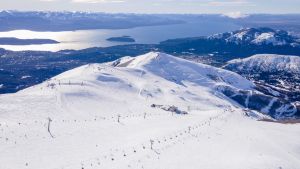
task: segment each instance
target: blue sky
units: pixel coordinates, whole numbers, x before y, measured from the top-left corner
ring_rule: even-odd
[[[245,13],[300,13],[300,0],[0,0],[0,10],[43,10],[60,11],[64,10],[69,11],[91,11],[98,12],[121,13],[232,13],[236,14]]]

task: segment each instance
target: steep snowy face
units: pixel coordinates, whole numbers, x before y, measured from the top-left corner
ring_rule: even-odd
[[[142,70],[149,73],[181,86],[187,87],[191,83],[197,86],[205,87],[208,90],[222,94],[235,101],[245,107],[256,110],[279,119],[281,118],[292,117],[297,113],[297,109],[293,104],[264,94],[254,90],[255,85],[239,75],[232,72],[206,65],[192,62],[162,53],[157,53],[153,52],[133,58],[126,57],[109,64],[118,67],[126,67],[126,68]]]
[[[152,73],[169,81],[172,81],[183,86],[185,82],[194,83],[203,86],[212,88],[219,85],[227,85],[235,87],[241,89],[250,89],[254,87],[253,83],[249,81],[235,73],[222,69],[217,68],[199,63],[196,63],[182,59],[163,53],[152,52],[147,54],[139,56],[135,58],[125,58],[125,63],[118,65],[123,66],[128,68],[139,69]]]
[[[243,59],[236,59],[228,62],[228,64],[224,67],[235,69],[241,71],[245,71],[252,72],[250,71],[267,72],[278,72],[283,71],[291,73],[300,73],[300,57],[298,56],[274,55],[276,54],[258,54],[260,55],[256,55]]]
[[[299,41],[300,40],[295,37],[291,36],[288,32],[281,30],[275,30],[268,28],[244,28],[246,29],[241,29],[237,31],[230,32],[221,34],[217,34],[209,37],[209,39],[222,39],[227,42],[239,44],[247,44],[264,45],[268,45],[281,46],[286,45],[293,46],[295,47],[300,45]]]

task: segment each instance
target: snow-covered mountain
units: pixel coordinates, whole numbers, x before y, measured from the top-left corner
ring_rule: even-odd
[[[239,30],[235,31],[218,34],[213,35],[208,38],[211,39],[221,39],[226,41],[227,42],[239,44],[248,44],[263,45],[267,45],[282,46],[287,45],[291,46],[298,47],[300,46],[300,42],[299,39],[291,35],[286,31],[282,30],[276,30],[269,28],[244,28]]]
[[[270,118],[255,111],[244,110],[242,106],[225,96],[230,91],[237,96],[247,92],[257,93],[257,97],[262,95],[253,89],[256,85],[237,74],[226,70],[184,60],[162,53],[149,53],[135,57],[125,57],[113,62],[101,64],[91,64],[79,67],[61,74],[43,83],[12,94],[0,95],[0,153],[1,168],[10,169],[53,169],[62,168],[66,169],[127,168],[157,168],[188,169],[205,168],[210,169],[221,168],[244,169],[257,168],[282,168],[297,169],[300,164],[300,154],[298,150],[300,125],[286,125],[255,120]],[[265,109],[270,109],[270,104],[263,102]]]
[[[292,73],[300,73],[300,57],[298,56],[279,55],[271,54],[259,54],[247,58],[241,59],[235,59],[231,61],[228,62],[226,66],[227,68],[231,68],[239,71],[258,72],[262,73],[263,72],[279,72],[284,71]]]
[[[160,43],[157,48],[167,53],[172,54],[177,56],[182,55],[188,57],[197,59],[203,56],[207,57],[207,63],[219,66],[223,66],[227,62],[233,59],[241,58],[245,58],[253,55],[266,53],[270,54],[293,55],[300,56],[300,42],[299,37],[297,37],[284,30],[276,30],[269,28],[246,28],[238,30],[209,36],[196,37],[173,39],[167,40]]]
[[[298,114],[300,114],[300,108],[299,104],[300,96],[300,57],[298,56],[279,55],[271,54],[259,54],[261,55],[256,55],[243,59],[235,59],[227,63],[224,68],[238,73],[247,78],[250,79],[256,83],[257,89],[266,94],[276,97],[277,99],[281,99],[285,100],[289,102],[294,102],[294,105],[298,105]]]

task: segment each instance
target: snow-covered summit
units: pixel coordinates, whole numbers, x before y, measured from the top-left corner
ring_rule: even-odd
[[[209,37],[211,39],[223,39],[224,41],[239,44],[243,44],[268,45],[281,46],[286,45],[295,46],[299,46],[299,40],[295,37],[294,37],[287,32],[282,30],[276,30],[269,28],[244,28],[236,31],[219,34],[214,35]]]
[[[110,106],[117,104],[126,107],[123,102],[123,95],[129,100],[129,105],[132,104],[130,100],[135,100],[143,103],[145,98],[149,102],[143,106],[154,104],[175,105],[186,104],[199,100],[212,98],[211,103],[207,103],[215,106],[221,104],[230,104],[231,100],[227,98],[222,101],[218,98],[222,95],[220,88],[230,87],[234,90],[253,90],[254,84],[237,74],[229,71],[198,63],[191,62],[186,60],[162,53],[156,52],[151,52],[144,55],[133,57],[125,57],[113,62],[100,64],[92,64],[86,65],[70,70],[52,78],[43,83],[21,91],[14,95],[41,97],[45,96],[58,98],[58,103],[63,107],[76,103],[72,109],[72,116],[76,116],[76,112],[84,112],[89,108],[92,112],[98,109],[111,110]],[[34,110],[31,115],[43,116],[45,117],[49,115],[48,111],[38,111],[36,115]],[[107,104],[99,104],[98,99]],[[87,108],[82,102],[92,106]],[[68,110],[64,107],[61,111]],[[119,110],[113,111],[118,112]]]
[[[222,69],[217,68],[207,65],[199,63],[192,62],[163,53],[157,52],[151,52],[144,55],[132,58],[126,58],[116,67],[124,67],[136,69],[142,69],[164,78],[169,79],[173,79],[179,83],[183,83],[185,81],[191,82],[211,87],[215,85],[221,84],[226,85],[231,85],[238,88],[245,89],[251,89],[254,85],[250,82],[244,78],[235,73]],[[112,64],[115,65],[115,63]]]
[[[124,92],[134,97],[137,92],[141,97],[152,98],[156,98],[161,96],[167,92],[164,90],[170,86],[176,86],[182,88],[188,88],[195,85],[197,89],[207,92],[210,97],[223,96],[228,102],[235,101],[242,105],[262,112],[276,118],[293,117],[297,111],[295,106],[288,103],[283,102],[279,100],[274,102],[272,97],[267,97],[260,93],[254,90],[255,86],[252,82],[233,72],[203,64],[189,61],[163,53],[157,52],[151,52],[140,56],[134,57],[128,56],[109,63],[99,64],[92,64],[79,67],[61,74],[40,85],[34,86],[19,93],[41,93],[39,89],[50,86],[55,89],[60,88],[61,84],[70,85],[75,84],[81,86],[93,86],[102,91],[116,90],[120,93]],[[254,100],[248,101],[249,97],[258,97],[265,100],[263,104],[259,104]],[[71,89],[64,87],[64,90],[59,90],[59,95],[63,95]],[[98,93],[103,97],[111,97],[97,91],[89,93]],[[269,106],[269,102],[273,105],[272,109],[265,109],[266,106]],[[177,96],[181,99],[187,100],[183,96]],[[83,94],[79,92],[80,97]],[[72,93],[76,91],[69,91]]]
[[[228,67],[233,67],[238,70],[241,71],[247,71],[268,72],[278,72],[283,71],[291,73],[300,73],[300,57],[298,56],[279,55],[273,54],[259,54],[247,58],[241,59],[235,59],[231,61],[229,61],[227,65],[224,67],[230,68]]]

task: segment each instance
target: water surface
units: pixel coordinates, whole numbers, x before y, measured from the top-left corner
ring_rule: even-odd
[[[218,33],[239,29],[240,27],[231,23],[221,22],[202,22],[197,22],[173,25],[153,26],[141,27],[126,29],[111,30],[109,29],[85,30],[72,31],[52,32],[40,32],[25,30],[19,30],[4,32],[0,32],[0,37],[13,37],[23,39],[50,39],[55,40],[61,42],[58,44],[26,45],[17,46],[13,45],[0,45],[0,48],[3,48],[15,51],[30,50],[57,51],[67,49],[73,49],[77,50],[92,47],[106,47],[110,46],[126,44],[131,44],[127,42],[115,42],[105,40],[111,37],[125,36],[130,36],[135,39],[134,43],[149,44],[154,44],[169,39],[189,37],[205,36],[213,34]]]

